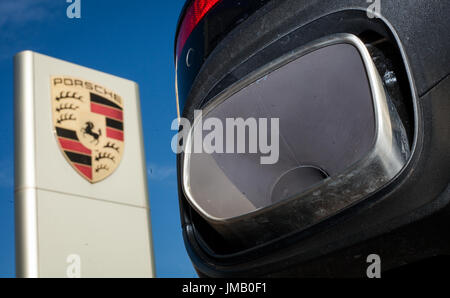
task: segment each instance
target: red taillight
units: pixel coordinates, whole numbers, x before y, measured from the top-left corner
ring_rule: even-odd
[[[177,56],[178,58],[188,38],[192,32],[205,15],[221,0],[194,0],[187,10],[181,25],[178,36],[177,43]]]

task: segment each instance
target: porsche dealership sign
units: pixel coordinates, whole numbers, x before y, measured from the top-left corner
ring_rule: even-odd
[[[16,272],[18,277],[154,277],[154,269],[149,206],[138,86],[134,82],[26,50],[15,56],[15,182],[16,244]]]

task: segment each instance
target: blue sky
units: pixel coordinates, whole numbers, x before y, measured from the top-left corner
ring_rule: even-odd
[[[140,86],[148,175],[149,188],[157,273],[158,277],[195,277],[196,275],[185,250],[181,234],[176,183],[175,156],[170,146],[174,132],[170,130],[171,124],[176,117],[176,109],[174,89],[174,73],[173,46],[177,20],[185,0],[153,1],[131,0],[124,1],[110,0],[81,0],[81,19],[70,19],[66,17],[67,0],[0,0],[0,98],[2,106],[0,112],[0,277],[14,276],[14,270],[13,159],[14,153],[13,140],[13,55],[23,50],[31,50],[136,81]]]

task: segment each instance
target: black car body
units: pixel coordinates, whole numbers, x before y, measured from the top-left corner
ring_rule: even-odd
[[[193,120],[193,111],[204,107],[214,98],[258,69],[269,64],[287,53],[321,38],[342,33],[356,35],[368,48],[380,75],[385,79],[384,86],[393,101],[404,126],[411,151],[408,163],[392,181],[363,200],[319,223],[269,241],[256,241],[252,244],[238,244],[219,233],[188,203],[182,184],[183,179],[182,166],[183,154],[178,155],[179,196],[183,233],[187,250],[195,267],[201,276],[216,277],[278,277],[282,276],[321,277],[366,276],[366,256],[373,254],[381,255],[384,271],[427,258],[449,254],[450,202],[449,184],[450,178],[450,78],[450,37],[448,33],[450,5],[447,1],[382,1],[380,15],[371,18],[367,13],[371,3],[364,0],[321,1],[275,0],[224,0],[219,1],[188,1],[180,17],[175,48],[177,97],[180,116]],[[211,2],[206,13],[187,29],[184,23],[194,2]],[[388,80],[391,73],[395,74],[394,82]]]

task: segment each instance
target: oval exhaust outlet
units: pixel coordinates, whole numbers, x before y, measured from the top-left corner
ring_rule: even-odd
[[[386,94],[380,77],[366,47],[358,37],[348,34],[339,34],[322,39],[296,50],[256,71],[226,90],[210,101],[196,117],[185,143],[185,152],[182,159],[183,189],[188,202],[220,233],[245,245],[254,243],[264,234],[265,241],[314,225],[365,199],[391,182],[405,166],[410,154],[405,130],[393,104]]]

